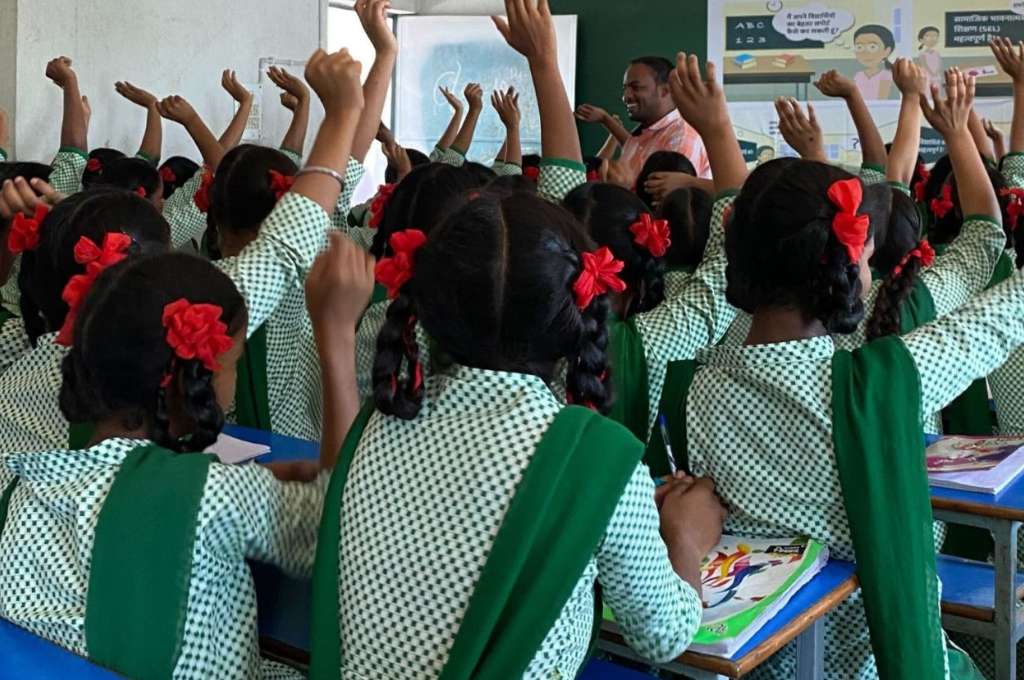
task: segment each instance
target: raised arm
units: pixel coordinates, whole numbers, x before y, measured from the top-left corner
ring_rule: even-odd
[[[792,98],[778,97],[775,103],[776,110],[779,118],[779,129],[784,139],[803,159],[823,162],[827,162],[823,141],[823,136],[812,105],[807,102],[807,115],[804,114],[798,101]]]
[[[601,124],[616,141],[620,145],[625,144],[630,137],[630,133],[625,127],[617,116],[610,115],[605,109],[589,104],[584,104],[577,107],[575,114],[578,119],[584,122]],[[607,142],[605,146],[609,146]]]
[[[975,85],[973,77],[966,77],[957,69],[949,69],[946,74],[946,100],[941,98],[938,86],[933,84],[931,88],[934,104],[929,104],[924,94],[920,98],[922,111],[930,124],[944,137],[957,181],[961,209],[965,217],[982,215],[1001,222],[1001,209],[984,165],[969,128],[973,108]]]
[[[172,95],[162,100],[158,105],[158,110],[163,117],[178,123],[182,125],[192,138],[204,160],[204,162],[210,169],[215,171],[224,155],[225,151],[208,127],[188,101],[178,95]]]
[[[887,180],[910,186],[917,164],[921,134],[921,98],[929,93],[929,75],[911,60],[902,58],[896,61],[893,67],[893,78],[896,86],[902,94],[902,99],[898,124],[886,165]]]
[[[86,117],[76,73],[72,68],[72,60],[63,56],[51,60],[46,67],[46,76],[62,89],[63,97],[63,113],[60,142],[61,148],[74,148],[87,153],[88,149]]]
[[[1007,38],[994,38],[991,44],[991,49],[1001,67],[1013,81],[1014,100],[1013,116],[1010,136],[1009,153],[1024,153],[1024,42],[1014,44]]]
[[[995,155],[995,151],[993,146],[976,111],[972,109],[968,122],[969,130],[976,147],[983,157],[993,163],[996,163],[999,159]]]
[[[997,159],[1002,159],[1007,155],[1008,151],[1006,144],[1006,136],[1002,130],[990,119],[982,118],[982,124],[986,134],[990,141]]]
[[[449,149],[454,142],[462,124],[463,108],[462,102],[447,86],[439,89],[439,90],[453,110],[453,114],[447,127],[442,136],[437,143],[436,148],[443,151]]]
[[[162,151],[162,118],[157,107],[158,99],[151,93],[124,81],[115,82],[115,91],[129,101],[145,109],[147,114],[145,130],[139,149],[139,155],[154,165],[158,165]]]
[[[478,83],[469,83],[464,92],[468,105],[468,112],[458,133],[450,148],[465,157],[472,144],[479,119],[483,109],[483,89]]]
[[[492,94],[492,105],[497,112],[506,130],[504,148],[505,152],[502,158],[506,164],[522,166],[522,153],[520,137],[520,127],[521,115],[518,102],[520,97],[513,87],[504,92],[497,90]]]
[[[599,158],[606,159],[613,159],[621,146],[614,134],[609,133],[609,134],[605,142],[595,155]]]
[[[536,92],[541,122],[542,152],[543,158],[567,160],[582,164],[582,153],[573,113],[558,66],[557,57],[557,40],[548,0],[537,0],[536,4],[531,0],[505,0],[507,20],[500,17],[491,17],[508,44],[527,58]]]
[[[825,96],[842,98],[845,102],[855,125],[860,142],[864,166],[884,167],[886,160],[885,145],[861,93],[852,80],[841,75],[835,70],[831,70],[821,76],[814,84]]]
[[[747,168],[731,122],[723,89],[716,79],[717,71],[712,61],[706,63],[706,77],[701,76],[699,62],[695,55],[687,55],[681,52],[677,56],[677,66],[669,78],[673,98],[680,113],[697,131],[704,141],[714,179],[714,188],[717,193],[739,189],[747,177]]]
[[[397,42],[388,22],[387,12],[391,6],[389,0],[357,0],[354,7],[364,29],[376,52],[376,56],[363,87],[364,108],[355,135],[351,152],[351,156],[362,164],[367,154],[377,134],[397,57]]]
[[[280,96],[281,104],[292,112],[292,121],[281,143],[281,148],[292,151],[299,157],[303,157],[310,112],[310,91],[303,81],[282,68],[274,66],[269,69],[267,73],[270,80],[283,90]]]
[[[223,71],[221,85],[237,103],[238,107],[229,124],[218,141],[224,152],[232,149],[239,144],[242,137],[249,117],[251,113],[253,102],[253,94],[239,83],[235,71],[228,69]]]

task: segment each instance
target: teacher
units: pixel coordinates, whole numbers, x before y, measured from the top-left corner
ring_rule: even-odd
[[[634,183],[648,157],[656,151],[675,151],[687,157],[692,162],[700,177],[711,178],[710,166],[701,137],[680,115],[672,99],[669,84],[669,77],[674,65],[666,58],[646,56],[632,60],[623,80],[623,101],[630,119],[639,124],[632,132],[628,131],[619,120],[600,108],[586,103],[577,109],[577,117],[586,122],[601,123],[622,147],[619,163]]]

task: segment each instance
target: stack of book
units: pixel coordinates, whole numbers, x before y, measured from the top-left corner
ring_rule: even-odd
[[[734,58],[734,62],[739,68],[744,70],[756,67],[757,61],[755,57],[747,53],[738,55]]]
[[[787,53],[778,56],[773,60],[773,65],[779,68],[786,68],[790,66],[795,60],[797,58],[796,55]]]

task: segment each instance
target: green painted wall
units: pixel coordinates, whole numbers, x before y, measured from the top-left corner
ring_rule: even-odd
[[[702,61],[706,58],[707,38],[707,2],[703,0],[576,0],[551,0],[552,12],[558,14],[575,14],[579,16],[576,88],[576,103],[594,103],[627,120],[625,109],[621,102],[622,77],[631,58],[647,55],[660,55],[673,60],[678,50],[696,53]],[[605,134],[600,125],[581,125],[584,154],[594,154],[605,140]]]

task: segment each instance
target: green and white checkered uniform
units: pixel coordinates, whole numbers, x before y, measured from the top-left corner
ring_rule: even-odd
[[[446,149],[442,149],[435,147],[430,156],[431,161],[445,164],[457,167],[462,167],[466,161],[466,154],[452,147]]]
[[[996,406],[999,433],[1006,435],[1024,435],[1024,351],[1018,350],[1012,354],[1005,364],[989,375],[989,383]],[[1003,161],[1002,172],[1008,185],[1019,188],[1024,187],[1024,154],[1014,153],[1006,156]],[[1006,254],[1012,259],[1016,260],[1016,253],[1011,250]]]
[[[863,164],[859,171],[851,174],[858,174],[862,181],[866,185],[883,184],[887,182],[886,170],[884,166],[868,164]]]
[[[201,186],[206,168],[202,167],[164,203],[162,214],[170,226],[171,242],[173,248],[180,248],[194,241],[198,244],[207,228],[207,216],[195,205],[195,196]]]
[[[460,624],[509,505],[542,436],[564,406],[539,377],[456,366],[443,373],[426,377],[422,412],[411,422],[375,413],[368,422],[350,468],[342,510],[340,551],[344,571],[339,590],[344,677],[435,678],[446,663]],[[596,578],[630,645],[644,657],[663,662],[676,657],[691,641],[702,613],[699,595],[672,570],[661,536],[649,470],[641,463],[627,485],[602,540],[553,626],[523,676],[529,678],[574,678],[586,658],[594,616],[593,587]]]
[[[38,337],[37,346],[24,353],[0,375],[0,452],[48,450],[68,445],[69,425],[59,409],[59,394],[62,383],[61,364],[69,349],[55,343],[57,332]]]
[[[445,150],[440,147],[435,145],[428,156],[429,162],[441,162],[441,160],[444,156]]]
[[[831,359],[837,348],[831,336],[759,346],[711,348],[699,354],[702,365],[691,388],[686,408],[689,459],[695,474],[712,476],[730,513],[724,530],[732,534],[762,537],[807,535],[828,545],[832,555],[843,560],[855,559],[833,449]],[[901,338],[917,367],[921,382],[922,412],[933,413],[948,405],[976,378],[987,374],[1024,341],[1024,277],[1019,276],[976,297],[950,314]],[[877,678],[860,594],[856,594],[826,617],[825,677],[829,679]],[[750,677],[794,678],[792,646]]]
[[[228,466],[212,462],[200,502],[182,643],[174,674],[174,679],[303,677],[298,672],[259,657],[256,595],[247,559],[271,563],[296,578],[310,578],[327,474],[312,484],[278,482],[269,470],[256,465]],[[0,489],[16,475],[19,479],[0,542],[0,616],[79,655],[88,656],[85,620],[92,551],[98,517],[120,465],[131,450],[148,442],[120,438],[107,440],[84,451],[51,450],[39,453],[11,453],[0,459]]]
[[[521,165],[513,163],[508,163],[504,161],[495,160],[492,167],[497,176],[515,176],[522,175],[523,173]]]
[[[28,337],[25,331],[24,324],[21,318],[15,317],[9,319],[0,326],[0,375],[31,349]]]
[[[664,274],[665,298],[672,298],[679,297],[690,279],[693,277],[693,272],[681,271],[671,271]]]

